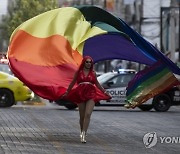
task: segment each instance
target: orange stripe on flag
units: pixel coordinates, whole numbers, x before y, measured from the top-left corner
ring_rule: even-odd
[[[36,65],[47,66],[55,66],[68,63],[75,65],[79,64],[81,62],[82,58],[81,53],[80,55],[78,51],[72,49],[69,42],[64,37],[59,35],[55,35],[45,38],[38,38],[33,36],[29,34],[24,31],[20,30],[16,34],[13,38],[13,39],[9,47],[8,55],[9,57],[13,57],[20,61],[22,61]]]

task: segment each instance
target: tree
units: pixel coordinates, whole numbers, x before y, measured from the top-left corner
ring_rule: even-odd
[[[8,7],[8,11],[7,15],[3,17],[2,23],[0,26],[1,32],[2,30],[0,37],[0,42],[1,40],[5,40],[8,42],[10,37],[12,33],[16,28],[17,27],[25,21],[37,15],[52,9],[58,8],[58,5],[57,0],[30,0],[32,1],[26,0],[13,0]]]

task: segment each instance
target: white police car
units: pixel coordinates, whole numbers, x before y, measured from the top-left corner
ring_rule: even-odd
[[[98,105],[102,105],[106,106],[110,105],[113,106],[120,105],[124,105],[126,98],[126,88],[129,82],[130,81],[131,81],[134,76],[136,72],[135,70],[123,69],[122,69],[117,72],[109,72],[102,75],[97,78],[99,82],[107,91],[112,97],[112,99],[108,101],[100,101]]]
[[[109,72],[102,75],[98,77],[98,80],[101,85],[111,94],[112,98],[111,100],[107,101],[101,101],[96,105],[103,106],[123,106],[125,105],[126,95],[126,88],[128,84],[128,83],[134,76],[136,72],[133,70],[119,70],[119,72]],[[162,93],[149,100],[140,106],[139,107],[140,109],[144,111],[148,111],[152,109],[153,108],[157,111],[162,111],[160,112],[166,111],[173,105],[180,105],[180,88],[179,88],[176,86],[164,93]]]
[[[97,103],[96,102],[96,106],[123,106],[125,105],[126,95],[126,88],[128,84],[129,81],[132,80],[132,79],[136,73],[136,71],[135,70],[127,69],[121,69],[117,72],[111,72],[105,73],[101,75],[97,78],[99,82],[106,90],[106,91],[110,93],[112,97],[112,99],[107,101],[103,100]],[[180,105],[180,89],[177,87],[173,87],[173,88],[165,93],[160,94],[149,100],[140,106],[139,107],[140,109],[144,111],[148,111],[152,109],[153,108],[157,111],[162,111],[160,112],[166,111],[173,105]],[[65,107],[69,109],[73,109],[77,107],[74,103],[67,101],[61,100],[56,101],[56,103],[60,105],[64,105]]]

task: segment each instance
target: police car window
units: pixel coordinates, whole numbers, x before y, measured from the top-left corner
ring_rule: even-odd
[[[112,87],[126,87],[131,79],[132,79],[134,75],[132,74],[121,74],[117,76],[110,80],[109,81],[109,82],[113,82],[114,83],[110,86]]]
[[[104,74],[100,76],[97,78],[100,84],[105,82],[111,78],[116,74],[112,73],[107,73],[105,74]]]

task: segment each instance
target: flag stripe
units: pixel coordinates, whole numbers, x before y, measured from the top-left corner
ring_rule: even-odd
[[[84,55],[87,55],[92,56],[95,61],[98,59],[105,60],[106,60],[108,56],[108,59],[125,59],[127,60],[132,57],[138,61],[136,62],[143,60],[141,59],[146,59],[146,62],[150,62],[151,60],[145,57],[144,58],[144,54],[140,52],[138,48],[130,41],[126,39],[121,35],[114,34],[110,33],[107,34],[99,35],[98,35],[89,39],[85,41],[83,52]],[[119,52],[121,50],[124,52]],[[138,52],[138,56],[137,54]]]
[[[164,81],[163,83],[165,83],[167,84],[163,84],[161,83],[163,82],[161,82],[157,83],[156,87],[151,87],[151,86],[144,89],[143,90],[141,93],[140,90],[138,94],[137,92],[137,94],[132,96],[129,98],[128,99],[129,102],[138,102],[139,105],[145,102],[149,99],[160,93],[164,92],[165,90],[169,90],[173,85],[177,85],[178,82],[177,81],[172,75],[171,77],[165,80]]]
[[[14,58],[10,58],[10,66],[14,74],[22,81],[32,90],[36,92],[36,94],[40,95],[41,97],[46,98],[51,100],[55,100],[59,98],[65,91],[68,87],[70,82],[72,81],[74,74],[77,70],[77,66],[75,65],[70,64],[66,64],[55,66],[44,66],[34,65],[26,62],[18,61]]]
[[[144,94],[144,90],[147,86],[148,89],[153,89],[157,87],[161,84],[165,82],[164,81],[168,80],[171,76],[171,74],[170,72],[169,74],[167,69],[165,69],[156,75],[150,78],[144,82],[139,85],[138,88],[135,89],[128,97],[128,99],[133,96],[136,96],[138,93],[143,91]]]
[[[127,96],[128,94],[128,93],[132,93],[132,91],[136,88],[137,88],[138,85],[143,82],[157,74],[164,69],[165,69],[165,65],[162,64],[158,62],[159,63],[157,63],[154,65],[153,65],[149,68],[141,71],[141,73],[139,73],[138,78],[139,79],[135,78],[129,83],[128,87],[128,91]]]
[[[72,63],[73,65],[77,65],[77,63],[80,63],[82,58],[75,62],[73,56],[74,53],[78,54],[78,52],[77,51],[72,49],[69,43],[63,36],[57,35],[52,36],[47,38],[40,38],[34,37],[30,35],[24,31],[18,31],[16,35],[12,40],[12,44],[9,48],[9,52],[8,56],[9,58],[14,57],[18,60],[21,61],[28,62],[32,64],[44,66],[54,66],[63,64],[68,63]]]
[[[103,34],[107,33],[107,31],[103,30],[98,27],[94,26],[92,27],[90,23],[91,22],[86,21],[83,15],[78,9],[71,7],[67,7],[65,8],[61,8],[49,11],[39,15],[27,21],[18,27],[13,33],[11,37],[11,41],[15,35],[18,31],[22,30],[28,33],[28,34],[38,38],[47,38],[54,35],[60,35],[65,37],[68,41],[73,49],[75,50],[78,46],[80,44],[85,40],[90,37],[92,37],[96,35]]]
[[[140,87],[142,83],[145,84],[149,85],[153,83],[154,82],[158,81],[158,80],[169,72],[170,71],[166,68],[162,69],[162,68],[158,70],[156,70],[151,74],[152,73],[148,73],[146,76],[146,74],[136,81],[136,83],[134,83],[134,85],[130,87],[128,87],[128,91],[127,95],[129,95],[129,93],[133,93],[133,92],[139,85]],[[156,72],[156,74],[153,73]]]
[[[137,73],[133,79],[128,85],[127,90],[126,97],[127,95],[127,102],[131,103],[133,106],[134,107],[135,107],[143,103],[149,99],[165,91],[178,84],[179,84],[179,82],[173,74],[168,68],[167,66],[160,61],[158,61],[150,67],[143,70]]]

